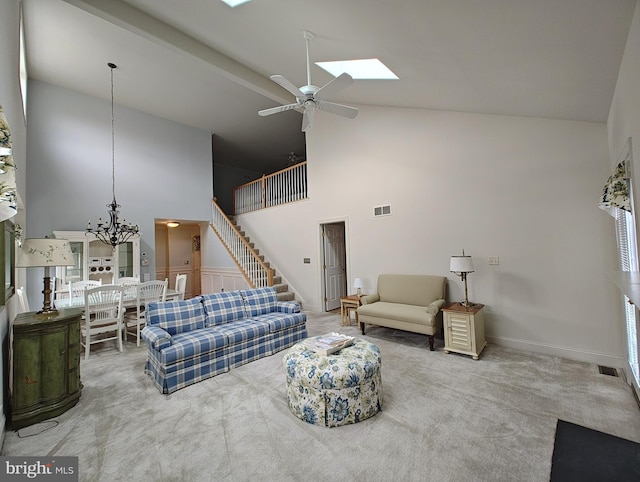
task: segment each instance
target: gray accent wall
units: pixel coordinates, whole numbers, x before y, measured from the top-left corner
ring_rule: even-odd
[[[29,84],[27,192],[26,201],[28,212],[26,237],[50,236],[54,230],[85,230],[89,219],[95,227],[99,217],[106,218],[108,204],[112,200],[111,149],[111,111],[109,101],[88,96],[32,79]],[[141,252],[146,252],[150,265],[141,267],[141,276],[148,272],[155,279],[155,240],[154,219],[159,218],[186,219],[196,221],[210,221],[213,192],[211,133],[115,104],[115,133],[116,195],[123,219],[141,225]],[[29,293],[34,301],[42,298],[35,283],[29,283]],[[105,88],[108,89],[109,71],[105,65]]]

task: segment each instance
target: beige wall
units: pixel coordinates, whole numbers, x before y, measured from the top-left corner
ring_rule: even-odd
[[[312,130],[308,134],[309,200],[242,216],[239,223],[299,293],[307,309],[319,309],[322,303],[319,223],[344,219],[347,233],[347,277],[351,285],[355,275],[364,278],[369,293],[374,290],[378,273],[422,273],[448,276],[451,300],[463,297],[461,281],[448,271],[449,257],[464,250],[475,258],[476,272],[469,276],[469,298],[486,305],[487,331],[490,341],[525,349],[622,366],[623,335],[616,290],[606,274],[617,267],[612,218],[597,208],[597,201],[609,171],[606,124],[409,109],[362,106],[358,117],[351,121],[320,113]],[[393,216],[373,218],[373,205],[392,204]],[[488,266],[488,256],[499,256],[500,266]],[[312,264],[302,264],[305,257],[311,257]]]

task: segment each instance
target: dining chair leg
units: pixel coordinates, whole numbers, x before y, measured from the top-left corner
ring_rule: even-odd
[[[89,330],[86,330],[85,339],[85,360],[87,360],[89,359],[90,351],[90,337]]]
[[[122,327],[123,326],[119,325],[117,330],[118,334],[117,338],[118,346],[119,351],[122,352],[123,350],[122,331]]]

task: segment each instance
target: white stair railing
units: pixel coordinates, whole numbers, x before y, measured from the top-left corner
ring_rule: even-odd
[[[307,198],[307,162],[302,162],[293,166],[269,175],[265,175],[261,178],[233,189],[234,214],[240,214],[296,201]]]
[[[214,200],[212,202],[212,220],[211,227],[223,244],[248,282],[253,288],[273,286],[273,270],[266,265],[266,264],[238,231],[236,227],[228,218]]]

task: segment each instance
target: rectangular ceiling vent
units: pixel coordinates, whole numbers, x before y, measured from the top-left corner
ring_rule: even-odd
[[[390,205],[385,205],[381,206],[375,206],[374,209],[374,217],[385,216],[390,215],[392,214]]]

